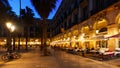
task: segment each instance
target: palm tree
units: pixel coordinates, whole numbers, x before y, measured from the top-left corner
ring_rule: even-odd
[[[38,13],[41,17],[43,22],[42,23],[42,37],[41,46],[44,46],[44,54],[45,56],[47,51],[46,48],[47,34],[46,20],[49,15],[49,13],[57,6],[55,5],[57,0],[31,0],[32,3],[34,7],[37,11]]]
[[[0,0],[0,24],[3,25],[4,27],[7,27],[5,26],[5,22],[7,22],[7,21],[11,21],[13,24],[16,24],[17,28],[18,29],[18,25],[17,24],[19,24],[19,26],[22,24],[19,24],[19,20],[16,14],[15,14],[15,12],[13,12],[11,6],[9,4],[8,0]],[[9,49],[12,49],[11,47],[11,42],[10,41],[12,40],[10,38],[9,36],[7,38],[8,41],[7,41],[8,51]],[[15,33],[12,33],[15,34],[13,35],[13,39],[14,41],[13,41],[13,50],[15,50],[15,37],[16,37],[16,34],[17,32],[15,31]],[[20,29],[19,31],[21,31]],[[10,35],[10,34],[7,34]],[[7,30],[9,30],[7,29]],[[17,31],[18,31],[18,30]],[[8,31],[9,32],[9,31]]]
[[[7,0],[0,0],[0,23],[2,26],[6,26],[5,25],[6,20],[10,17],[9,16],[7,12],[11,10],[11,6],[10,8],[9,4]],[[11,46],[11,42],[9,41],[11,41],[9,36],[7,36],[7,48],[8,50],[12,49]],[[7,32],[9,32],[8,30]]]
[[[8,16],[7,12],[11,10],[11,6],[10,8],[9,4],[7,0],[0,0],[0,22],[5,22],[7,20]]]
[[[27,46],[28,48],[28,44],[27,41],[28,43],[29,33],[28,35],[29,31],[29,25],[30,27],[33,23],[33,21],[34,17],[33,19],[34,14],[32,10],[33,9],[31,9],[28,7],[25,8],[27,9],[21,9],[21,18],[25,25],[25,30],[24,28],[25,32],[26,42],[26,50],[28,50]]]

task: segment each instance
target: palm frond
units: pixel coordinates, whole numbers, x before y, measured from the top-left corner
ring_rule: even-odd
[[[37,10],[38,14],[43,18],[47,18],[48,17],[50,12],[54,9],[56,5],[55,5],[57,1],[58,0],[31,0],[31,2],[36,10]]]

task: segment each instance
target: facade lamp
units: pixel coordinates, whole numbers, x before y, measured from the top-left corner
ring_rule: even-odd
[[[73,37],[76,38],[76,36]]]
[[[96,34],[100,33],[99,32],[99,30],[97,29],[98,25],[97,27],[98,23],[97,21],[96,23]]]
[[[100,33],[99,32],[98,28],[97,30],[96,28],[96,34]]]
[[[82,33],[83,38],[85,35],[85,33]]]

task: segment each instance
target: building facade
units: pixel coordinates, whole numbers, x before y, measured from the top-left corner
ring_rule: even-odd
[[[10,29],[7,29],[5,24],[0,26],[0,32],[1,30],[0,35],[0,46],[6,46],[7,44],[7,40],[9,39],[7,39],[9,36],[10,35],[12,41],[11,44],[16,46],[14,47],[17,49],[20,44],[21,49],[22,47],[25,48],[27,44],[28,46],[35,45],[40,45],[41,43],[41,20],[39,19],[34,19],[33,24],[29,25],[26,29],[26,25],[22,24],[21,26],[17,24],[19,23],[17,22],[18,23],[14,23],[15,27],[15,31],[10,33],[9,30]],[[18,25],[15,25],[16,24]]]
[[[53,37],[51,40],[51,45],[56,45],[62,47],[74,48],[75,47],[81,48],[83,49],[88,48],[92,49],[93,47],[94,49],[101,48],[108,48],[111,50],[115,50],[116,48],[120,48],[120,43],[119,34],[120,30],[119,26],[120,20],[120,5],[119,7],[120,1],[118,0],[70,0],[69,2],[65,0],[63,0],[58,11],[57,12],[52,21],[52,25],[51,32],[52,33],[51,37]]]

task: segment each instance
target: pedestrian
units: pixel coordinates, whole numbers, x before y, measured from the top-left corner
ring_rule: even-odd
[[[55,53],[54,49],[50,46],[48,46],[47,49],[49,55],[54,55]]]

